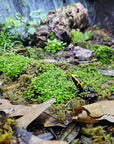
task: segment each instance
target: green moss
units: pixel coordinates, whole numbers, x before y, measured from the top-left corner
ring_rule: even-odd
[[[39,59],[43,59],[45,57],[46,53],[42,48],[37,48],[27,47],[28,53],[28,55],[27,56],[31,58],[39,60]]]
[[[12,79],[18,78],[17,77],[21,74],[22,74],[24,67],[29,64],[32,60],[28,58],[21,55],[16,55],[13,53],[5,53],[7,54],[3,54],[0,58],[0,71],[4,73],[6,75]]]
[[[69,99],[73,97],[74,95],[74,94],[71,89],[71,88],[68,87],[69,82],[68,81],[66,78],[66,73],[62,70],[60,68],[54,67],[54,68],[52,67],[51,69],[46,72],[45,72],[38,77],[35,77],[32,81],[31,85],[28,87],[29,91],[28,89],[28,94],[27,98],[30,100],[36,99],[40,104],[42,102],[48,100],[54,97],[55,99],[56,97],[56,103],[61,103],[59,102],[63,103],[64,101]]]
[[[72,65],[60,63],[56,65],[58,66],[65,71],[66,71],[68,82],[69,80],[69,85],[73,84],[71,82],[71,75],[74,74],[78,75],[78,76],[83,83],[84,87],[84,89],[86,89],[88,85],[89,86],[90,86],[97,91],[99,96],[102,96],[102,98],[110,98],[110,97],[114,92],[114,88],[113,84],[114,82],[114,78],[109,76],[102,75],[98,70],[101,68],[113,68],[113,62],[111,66],[107,65],[103,65],[102,63],[96,62],[97,63],[92,63],[88,64],[80,65],[77,67]],[[73,87],[71,89],[75,90],[76,93],[77,89],[74,84]]]
[[[114,81],[114,78],[113,77],[105,76],[99,73],[98,68],[98,67],[102,67],[99,65],[97,68],[96,64],[88,64],[90,65],[86,64],[88,65],[83,65],[74,72],[74,74],[77,74],[84,84],[84,88],[85,90],[87,86],[91,86],[92,87],[97,91],[99,95],[103,97],[107,97],[109,98],[111,94],[111,92],[114,92],[113,82],[109,84],[108,82],[110,81]]]
[[[7,119],[7,120],[3,126],[4,127],[0,129],[0,144],[10,144],[12,140],[13,142],[14,139],[13,135],[14,133],[14,132],[12,128],[16,123],[15,121],[11,119]]]
[[[92,33],[91,32],[87,32],[83,33],[78,30],[78,31],[71,30],[72,38],[71,39],[73,44],[76,44],[81,46],[85,46],[86,45],[86,41],[90,40],[91,38],[92,40]]]
[[[65,48],[63,47],[67,44],[65,43],[64,43],[61,41],[55,38],[55,39],[52,40],[48,39],[48,42],[47,40],[45,48],[48,52],[53,53],[54,53]]]
[[[108,144],[110,144],[114,142],[114,138],[104,130],[104,127],[100,126],[96,126],[98,127],[85,127],[82,129],[83,133],[87,135],[88,136],[90,136],[93,140],[93,144],[99,144],[97,143],[101,144],[105,144],[103,143]]]
[[[108,64],[112,61],[114,61],[114,55],[113,57],[114,53],[114,50],[107,46],[95,45],[93,45],[92,50],[94,50],[96,55],[98,59],[99,60],[104,64]]]

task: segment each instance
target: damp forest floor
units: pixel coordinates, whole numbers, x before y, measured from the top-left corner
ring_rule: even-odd
[[[114,77],[112,76],[104,75],[99,72],[99,69],[103,69],[107,70],[109,69],[114,70],[114,61],[112,61],[108,64],[104,64],[97,59],[96,61],[91,61],[87,63],[72,64],[65,60],[62,60],[62,57],[64,57],[65,50],[61,50],[61,56],[57,53],[48,53],[45,49],[33,47],[22,47],[21,45],[17,45],[10,51],[0,52],[0,99],[8,99],[13,104],[20,104],[24,105],[35,104],[39,104],[52,98],[57,99],[50,109],[53,116],[57,118],[60,123],[65,123],[66,119],[68,122],[71,116],[72,116],[73,110],[76,106],[81,106],[100,101],[105,100],[110,100],[114,99]],[[85,144],[88,143],[110,144],[114,142],[114,128],[113,124],[110,124],[105,122],[104,125],[99,124],[95,125],[87,124],[80,124],[80,128],[81,128],[80,132],[78,136],[72,140],[72,142],[81,144],[81,142]],[[71,86],[73,83],[71,76],[73,74],[77,75],[83,83],[83,89],[86,90],[78,95],[75,94],[78,90],[75,85]],[[58,132],[55,132],[56,134],[60,132],[58,127]],[[91,97],[91,93],[93,94]],[[41,132],[41,126],[40,129]]]

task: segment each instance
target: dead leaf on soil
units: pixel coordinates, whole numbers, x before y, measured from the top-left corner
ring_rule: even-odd
[[[37,105],[35,104],[29,106],[21,105],[15,105],[11,104],[9,100],[4,99],[0,99],[0,110],[1,110],[7,113],[8,115],[9,113],[9,117],[20,116],[22,116],[27,112],[31,110],[31,108],[33,108]]]
[[[56,126],[65,127],[65,124],[61,124],[57,119],[57,118],[53,116],[50,112],[50,111],[47,110],[45,111],[35,120],[36,122],[36,123],[45,125],[43,126],[45,127],[52,127]]]
[[[81,122],[90,123],[94,124],[95,123],[101,120],[108,120],[108,121],[113,123],[114,121],[114,100],[110,100],[112,101],[103,101],[87,105],[83,106],[81,106],[74,108],[73,119],[73,120]]]
[[[29,111],[23,116],[17,120],[18,124],[16,125],[20,128],[25,128],[26,129],[29,124],[34,120],[44,111],[55,102],[55,98],[52,99],[41,104],[36,105],[35,107],[31,108],[31,110]]]

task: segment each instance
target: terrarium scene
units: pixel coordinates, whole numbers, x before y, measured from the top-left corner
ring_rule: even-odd
[[[114,1],[112,0],[4,0],[0,0],[0,144],[114,144]]]

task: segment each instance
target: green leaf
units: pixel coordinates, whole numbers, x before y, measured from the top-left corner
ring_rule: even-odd
[[[32,27],[29,27],[28,30],[28,34],[29,32],[32,36],[36,31],[36,29]]]

